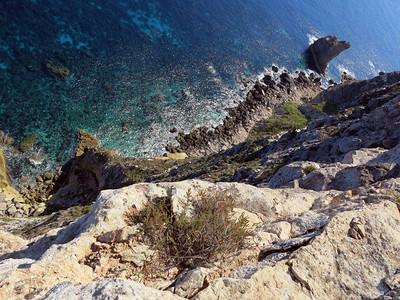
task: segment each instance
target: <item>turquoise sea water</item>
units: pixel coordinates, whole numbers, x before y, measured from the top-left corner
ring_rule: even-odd
[[[369,78],[381,71],[400,70],[400,2],[396,0],[348,0],[344,1],[302,0],[244,0],[194,1],[172,0],[156,1],[126,0],[118,1],[96,0],[91,1],[21,0],[0,2],[0,129],[20,140],[29,134],[41,134],[32,152],[10,159],[19,162],[21,171],[34,168],[27,162],[28,155],[41,150],[48,159],[36,168],[45,169],[60,165],[70,158],[75,142],[76,129],[85,129],[99,138],[102,145],[118,149],[123,155],[150,156],[163,154],[165,143],[174,139],[169,129],[173,127],[187,130],[200,125],[216,125],[224,116],[226,107],[235,105],[242,97],[240,82],[243,77],[255,77],[273,64],[291,70],[306,69],[304,52],[313,39],[332,34],[352,43],[352,47],[344,52],[330,64],[327,74],[337,81],[345,69],[358,78]],[[66,67],[70,72],[64,79],[49,72],[48,64]]]

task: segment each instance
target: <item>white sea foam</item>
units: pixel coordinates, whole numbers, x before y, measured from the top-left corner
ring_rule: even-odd
[[[355,78],[356,78],[355,74],[348,69],[348,68],[341,64],[340,64],[337,66],[337,70],[338,68],[340,74],[343,74],[341,73],[345,72],[351,76]]]
[[[373,76],[377,76],[381,70],[376,68],[374,64],[373,65],[372,61],[368,61],[368,63],[371,68],[371,74],[372,72]]]
[[[318,41],[318,38],[314,35],[307,33],[307,36],[309,45],[313,44],[317,39]]]

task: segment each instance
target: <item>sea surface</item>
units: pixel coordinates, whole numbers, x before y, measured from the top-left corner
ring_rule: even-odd
[[[187,131],[199,125],[216,126],[226,114],[225,108],[233,106],[243,99],[242,77],[256,78],[273,65],[292,71],[306,68],[304,52],[313,40],[328,35],[336,35],[339,39],[351,42],[352,46],[331,62],[327,71],[329,77],[339,82],[341,72],[346,71],[359,79],[370,78],[382,71],[400,70],[400,0],[279,0],[166,0],[160,1],[124,0],[120,1],[102,0],[85,1],[71,0],[18,0],[14,1],[0,1],[0,129],[16,139],[16,143],[30,135],[38,137],[32,149],[18,154],[6,153],[15,170],[13,176],[57,168],[71,158],[76,142],[76,130],[84,129],[99,138],[101,145],[117,149],[122,155],[139,157],[163,155],[165,144],[174,140],[174,135],[168,131],[174,127]],[[45,155],[45,161],[28,162],[28,157],[39,152]]]

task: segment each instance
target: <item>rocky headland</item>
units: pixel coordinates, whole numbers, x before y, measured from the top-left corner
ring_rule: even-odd
[[[117,296],[123,299],[397,299],[400,295],[400,235],[400,72],[385,73],[368,80],[356,80],[347,76],[342,76],[342,82],[323,90],[318,76],[298,72],[294,74],[282,73],[276,82],[267,74],[260,82],[255,82],[243,102],[231,110],[223,124],[214,129],[200,128],[189,134],[178,133],[179,146],[170,145],[167,149],[178,154],[159,158],[138,159],[122,157],[114,150],[101,147],[95,137],[83,131],[78,134],[79,143],[74,158],[57,174],[43,174],[35,179],[36,184],[20,184],[18,190],[12,187],[4,158],[0,154],[0,299],[103,299]],[[196,200],[212,193],[234,205],[224,221],[233,231],[236,220],[246,219],[246,228],[241,239],[229,252],[175,257],[172,265],[173,247],[163,249],[145,234],[149,224],[154,226],[154,235],[159,228],[154,218],[166,216],[171,220],[170,243],[174,245],[175,231],[184,232],[183,224],[196,216]],[[157,216],[154,203],[165,203],[165,213]],[[2,139],[2,148],[10,147],[6,139]],[[186,235],[187,242],[195,237]]]

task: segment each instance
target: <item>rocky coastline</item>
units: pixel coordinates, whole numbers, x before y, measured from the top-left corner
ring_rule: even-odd
[[[275,82],[269,74],[252,86],[243,102],[231,110],[223,124],[213,129],[200,128],[188,134],[177,134],[178,146],[169,145],[167,149],[178,154],[164,157],[140,159],[122,157],[114,150],[101,147],[95,137],[80,130],[75,157],[57,174],[44,174],[35,179],[36,185],[21,185],[18,191],[11,186],[5,159],[0,151],[0,299],[102,299],[116,295],[124,299],[398,299],[400,295],[399,259],[400,237],[400,72],[382,73],[372,79],[358,80],[344,75],[341,82],[323,90],[318,75],[299,72],[292,75],[284,71]],[[136,220],[148,205],[163,200],[168,202],[167,211],[177,222],[184,211],[206,192],[219,192],[234,198],[233,218],[246,217],[249,232],[243,245],[228,255],[209,258],[200,265],[190,260],[172,265],[164,265],[158,256],[156,247],[143,238],[143,223]]]
[[[297,72],[293,75],[286,71],[279,76],[279,81],[274,81],[271,75],[266,75],[259,81],[257,81],[248,93],[245,100],[236,107],[228,109],[228,116],[224,119],[222,124],[213,129],[206,127],[199,127],[187,134],[183,132],[179,132],[176,138],[179,144],[179,146],[167,145],[166,150],[170,152],[184,152],[191,156],[201,156],[227,149],[246,140],[250,132],[256,123],[262,120],[272,116],[276,107],[286,102],[301,103],[302,100],[312,98],[321,92],[320,79],[312,73],[308,78],[305,73],[301,71]],[[274,67],[273,72],[278,71]]]

